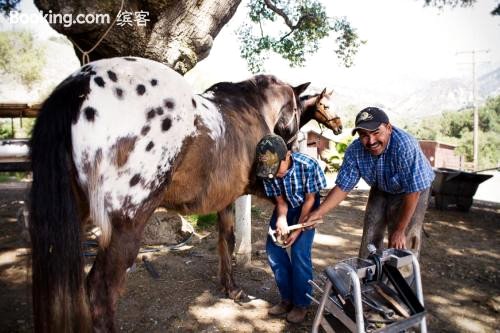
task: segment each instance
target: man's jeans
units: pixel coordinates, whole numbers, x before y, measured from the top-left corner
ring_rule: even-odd
[[[313,278],[312,269],[311,251],[315,229],[308,230],[304,229],[291,247],[291,259],[288,255],[286,249],[276,246],[268,234],[266,248],[269,265],[273,271],[275,278],[282,300],[287,301],[291,301],[295,306],[304,308],[309,306],[311,301],[306,295],[306,293],[311,294],[312,288],[307,281]],[[302,207],[292,208],[289,204],[287,215],[288,226],[298,223]],[[276,229],[276,224],[277,218],[275,209],[270,221],[270,225],[273,230]],[[319,194],[317,194],[313,208],[313,210],[318,207],[320,203]]]
[[[374,244],[378,249],[383,247],[384,236],[387,228],[389,235],[394,231],[399,221],[404,194],[390,194],[372,187],[370,191],[365,213],[363,234],[359,252],[359,258],[366,258],[369,254],[367,248],[368,244]],[[421,236],[424,218],[427,208],[430,189],[429,188],[420,192],[420,196],[414,213],[406,229],[406,247],[412,251],[418,258],[421,246]]]

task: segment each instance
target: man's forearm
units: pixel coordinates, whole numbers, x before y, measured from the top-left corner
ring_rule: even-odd
[[[302,206],[301,215],[300,213],[299,223],[304,223],[303,218],[310,213],[314,204],[315,200],[315,194],[306,196],[306,198]]]
[[[332,209],[334,208],[342,201],[346,198],[349,192],[345,192],[341,190],[338,186],[335,186],[329,193],[324,201],[319,207],[317,210],[320,215],[322,216]]]

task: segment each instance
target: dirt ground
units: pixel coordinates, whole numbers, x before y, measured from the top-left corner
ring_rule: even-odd
[[[160,275],[159,279],[153,279],[139,258],[135,270],[129,272],[126,292],[119,302],[117,320],[118,327],[124,332],[309,332],[316,308],[312,306],[305,323],[298,325],[287,324],[283,318],[268,318],[267,311],[271,304],[279,300],[272,274],[267,264],[264,250],[265,234],[272,207],[267,201],[253,198],[252,217],[253,221],[252,232],[253,251],[251,264],[246,267],[236,267],[235,277],[240,286],[250,295],[248,300],[239,303],[225,298],[217,277],[216,230],[208,230],[182,250],[140,254],[147,255]],[[441,211],[430,208],[426,217],[424,242],[421,259],[421,266],[429,332],[499,332],[500,286],[499,261],[500,209],[475,203],[469,213],[451,210]],[[32,332],[27,265],[29,257],[27,250],[21,241],[16,216],[25,194],[25,186],[21,183],[2,183],[0,190],[0,332]],[[329,214],[317,232],[313,252],[314,271],[319,274],[328,266],[346,258],[356,256],[362,231],[362,219],[368,192],[354,191],[340,207]]]

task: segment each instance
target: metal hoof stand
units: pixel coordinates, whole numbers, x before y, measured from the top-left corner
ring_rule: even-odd
[[[317,312],[313,323],[312,332],[318,332],[320,327],[326,332],[356,332],[361,333],[400,332],[420,324],[420,332],[427,332],[426,326],[420,270],[417,258],[409,251],[405,250],[389,249],[382,251],[376,251],[373,247],[370,256],[366,259],[354,258],[342,261],[332,267],[327,268],[320,282],[310,281],[314,289],[322,294],[319,300],[309,295],[310,298],[318,304]],[[401,272],[408,272],[411,280],[415,283],[416,295]]]

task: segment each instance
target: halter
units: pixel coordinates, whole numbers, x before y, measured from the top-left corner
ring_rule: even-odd
[[[316,112],[317,112],[325,119],[325,123],[327,123],[333,120],[341,119],[339,118],[341,117],[337,116],[331,118],[328,118],[326,114],[323,112],[322,108],[320,108],[322,105],[323,109],[327,109],[330,107],[318,102],[319,106],[319,107],[316,108]]]

